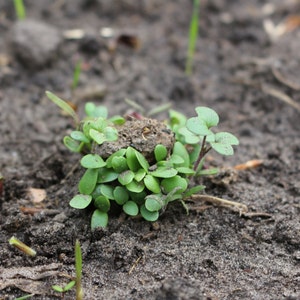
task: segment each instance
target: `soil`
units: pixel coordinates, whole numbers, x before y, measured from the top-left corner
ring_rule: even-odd
[[[0,299],[14,299],[26,294],[33,294],[32,299],[59,299],[60,295],[51,289],[52,284],[65,285],[74,274],[74,246],[76,238],[80,240],[83,256],[83,284],[85,299],[300,299],[300,165],[299,78],[300,56],[299,1],[221,1],[217,0],[201,1],[199,37],[191,76],[186,76],[184,71],[188,39],[188,30],[192,9],[192,1],[181,0],[171,1],[103,1],[99,0],[25,1],[28,19],[41,21],[56,28],[61,34],[69,29],[84,29],[85,36],[78,39],[63,38],[58,49],[43,61],[36,64],[21,60],[11,40],[16,22],[12,1],[0,0],[0,31],[0,171],[4,178],[4,190],[0,204]],[[124,100],[128,98],[138,102],[146,111],[170,101],[175,109],[189,116],[195,115],[194,108],[199,105],[212,107],[221,116],[220,128],[239,137],[240,143],[234,156],[224,158],[212,152],[208,158],[208,166],[220,166],[225,168],[218,177],[203,179],[207,194],[248,205],[248,213],[241,215],[236,211],[202,202],[190,204],[190,212],[188,216],[179,202],[169,206],[156,225],[137,218],[126,218],[120,214],[111,215],[108,228],[90,232],[90,211],[81,211],[70,208],[68,202],[75,195],[81,170],[77,167],[79,155],[69,153],[62,144],[62,138],[73,129],[72,120],[60,113],[59,109],[45,97],[45,90],[51,91],[78,106],[78,112],[82,115],[84,103],[90,100],[107,106],[112,115],[131,112]],[[37,251],[36,257],[28,257],[7,242],[13,235]],[[72,92],[71,87],[74,68],[79,59],[83,65],[79,86]],[[232,167],[254,159],[261,160],[256,166],[237,171]],[[46,199],[39,198],[33,188],[47,191]],[[64,295],[64,299],[75,299],[75,293],[74,289]],[[107,27],[112,28],[115,35],[111,38],[103,37],[111,32]]]

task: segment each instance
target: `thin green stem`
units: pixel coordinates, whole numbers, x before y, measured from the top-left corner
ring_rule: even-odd
[[[194,0],[193,5],[193,9],[192,16],[189,29],[189,40],[187,57],[186,62],[185,72],[188,76],[192,74],[192,67],[193,61],[196,45],[198,34],[198,18],[199,12],[200,0]]]
[[[194,171],[198,171],[197,170],[204,157],[211,149],[211,147],[206,148],[206,136],[204,136],[202,141],[201,148],[199,154],[199,155],[194,165]]]
[[[22,20],[26,18],[26,10],[24,5],[23,0],[14,0],[14,6],[15,10],[18,20]]]

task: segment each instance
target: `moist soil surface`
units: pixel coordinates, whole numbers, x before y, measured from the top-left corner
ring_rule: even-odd
[[[34,22],[25,26],[16,21],[12,1],[0,0],[0,171],[4,177],[0,208],[0,299],[11,299],[33,293],[32,299],[58,299],[62,296],[50,287],[55,284],[64,286],[74,274],[74,246],[76,238],[80,241],[83,255],[83,277],[84,299],[300,299],[300,293],[300,163],[300,110],[300,56],[299,1],[221,1],[217,0],[201,1],[199,35],[193,66],[193,75],[187,76],[184,72],[188,41],[188,31],[193,1],[180,0],[174,1],[103,1],[99,0],[25,1],[27,12],[26,20]],[[147,111],[170,101],[174,109],[192,117],[196,106],[209,106],[220,114],[220,130],[234,133],[241,140],[234,156],[225,158],[210,152],[206,167],[218,166],[224,169],[217,177],[200,179],[206,186],[206,194],[241,203],[248,207],[248,212],[243,214],[228,208],[204,202],[190,202],[188,216],[179,202],[170,205],[156,224],[152,224],[139,218],[128,218],[119,213],[111,214],[108,228],[90,231],[90,210],[79,211],[69,207],[69,200],[77,193],[77,184],[82,173],[78,167],[79,155],[68,152],[62,144],[62,138],[74,128],[72,121],[44,96],[47,89],[76,105],[82,117],[85,102],[90,101],[107,106],[111,115],[131,113],[132,109],[124,102],[125,97],[134,100]],[[37,251],[36,257],[29,257],[7,243],[13,235]],[[78,87],[71,89],[74,68],[78,60],[83,65]],[[234,167],[252,160],[260,161],[241,170]],[[75,299],[75,288],[65,294],[64,299]],[[68,30],[79,29],[81,36],[71,37]],[[35,36],[35,42],[21,34],[22,30]],[[34,189],[40,189],[48,196],[39,198]],[[157,118],[164,119],[167,114],[161,113]],[[41,28],[35,22],[44,22]]]

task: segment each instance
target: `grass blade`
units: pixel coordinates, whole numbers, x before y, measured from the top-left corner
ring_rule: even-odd
[[[195,51],[198,33],[198,18],[199,12],[200,0],[194,0],[193,5],[193,10],[189,31],[189,41],[187,57],[186,64],[185,72],[188,76],[192,74],[192,65]]]
[[[24,5],[23,0],[14,0],[14,6],[16,14],[18,20],[22,20],[26,18],[26,10]]]

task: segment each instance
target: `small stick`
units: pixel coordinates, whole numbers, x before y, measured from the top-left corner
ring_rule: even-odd
[[[143,256],[139,256],[136,261],[135,261],[133,265],[130,269],[128,273],[130,275],[136,267],[141,259],[142,257]]]
[[[205,195],[192,195],[189,197],[193,200],[207,202],[220,206],[227,207],[231,208],[236,209],[240,212],[240,215],[247,213],[248,209],[248,207],[244,204],[233,201],[227,200],[213,196]]]

